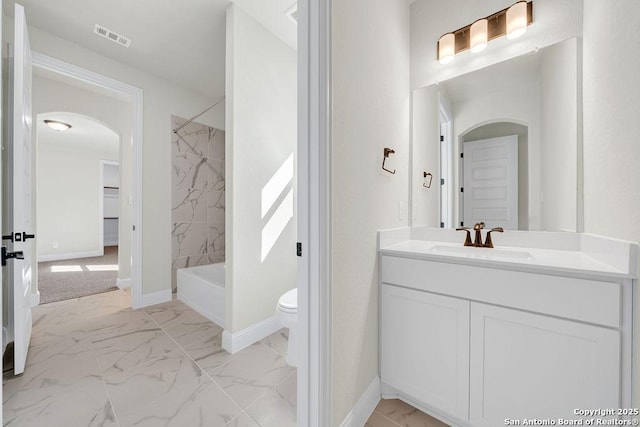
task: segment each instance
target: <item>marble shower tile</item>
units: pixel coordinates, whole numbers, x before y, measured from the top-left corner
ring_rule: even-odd
[[[270,390],[262,397],[245,409],[245,412],[253,419],[257,421],[261,427],[296,427],[296,421],[297,417],[296,413],[297,407],[296,403],[297,397],[297,389],[296,384],[298,376],[294,373],[276,387]]]
[[[174,258],[187,256],[202,255],[207,253],[207,245],[208,241],[207,236],[207,223],[174,223],[172,231],[172,254]]]
[[[205,371],[210,371],[220,366],[236,357],[238,355],[232,355],[222,348],[221,342],[222,340],[222,331],[218,333],[193,342],[183,347],[186,353]]]
[[[172,171],[172,188],[180,187],[204,189],[208,188],[209,172],[210,166],[208,165],[207,158],[184,153],[180,153],[173,156]]]
[[[208,189],[214,191],[221,191],[225,190],[225,164],[224,160],[208,159],[206,163],[207,164],[208,178]]]
[[[148,404],[192,381],[201,377],[202,371],[182,350],[178,349],[153,360],[147,361],[136,367],[114,375],[105,376],[105,382],[115,411],[120,418],[131,413],[141,406]]]
[[[208,157],[212,159],[221,160],[225,160],[225,131],[219,129],[213,128],[209,128],[209,152]]]
[[[155,327],[153,328],[133,331],[103,339],[93,339],[93,347],[97,361],[103,375],[110,375],[122,372],[137,366],[146,361],[152,360],[177,349],[177,345],[160,329]]]
[[[201,378],[191,382],[169,393],[153,403],[119,419],[121,427],[138,426],[159,427],[180,426],[193,426],[222,427],[226,425],[241,413],[241,409],[223,391],[219,386],[206,377]]]
[[[208,239],[208,253],[225,252],[225,222],[209,222],[208,227],[209,234]]]
[[[181,187],[174,187],[172,197],[172,223],[183,222],[206,222],[208,211],[208,192],[203,189],[196,189]]]
[[[223,190],[221,191],[208,191],[208,198],[207,205],[208,207],[207,220],[209,223],[216,222],[225,222],[225,191]]]
[[[172,154],[184,153],[196,155],[202,157],[207,157],[210,140],[210,136],[209,127],[195,122],[191,122],[176,133],[172,132]],[[175,129],[188,120],[172,116],[172,129]]]
[[[245,408],[257,400],[293,373],[295,369],[287,365],[284,358],[263,344],[257,343],[238,353],[236,357],[224,365],[211,371],[210,375],[241,407]]]

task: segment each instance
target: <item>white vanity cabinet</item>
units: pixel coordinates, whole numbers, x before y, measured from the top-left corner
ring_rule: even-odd
[[[380,369],[383,397],[398,397],[455,426],[505,426],[505,419],[576,419],[575,409],[618,408],[630,406],[631,348],[631,280],[598,276],[594,278],[485,267],[381,252],[380,319]]]
[[[433,407],[462,419],[468,418],[469,400],[469,301],[394,286],[382,285],[381,321],[384,326],[381,330],[381,356],[384,368],[381,373],[383,382],[399,390],[405,391],[415,398],[423,402],[429,402]]]
[[[575,419],[573,409],[596,408],[620,408],[620,332],[602,327],[479,303],[471,303],[470,365],[470,425],[492,427],[504,424],[504,419]]]

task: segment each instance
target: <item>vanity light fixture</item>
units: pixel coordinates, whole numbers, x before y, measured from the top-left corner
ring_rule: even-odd
[[[59,131],[65,131],[73,127],[69,124],[60,121],[52,120],[44,120],[44,123],[54,130]]]
[[[483,50],[487,47],[488,37],[488,21],[485,17],[484,19],[480,19],[473,23],[470,27],[470,52],[477,53]]]
[[[450,62],[454,59],[455,51],[455,35],[452,33],[448,33],[441,37],[438,43],[438,59],[441,64],[446,64]]]
[[[525,33],[527,29],[528,22],[527,1],[519,1],[506,10],[506,35],[507,39],[514,39],[519,37]]]
[[[511,6],[484,18],[478,20],[457,30],[443,35],[439,40],[437,46],[437,59],[442,64],[446,64],[454,60],[454,55],[466,50],[476,53],[484,50],[487,46],[488,41],[506,35],[508,39],[514,39],[525,33],[527,28],[533,21],[533,1],[519,1]]]

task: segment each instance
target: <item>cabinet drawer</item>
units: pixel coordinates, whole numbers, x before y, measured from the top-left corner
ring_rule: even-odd
[[[621,327],[621,284],[613,283],[479,267],[389,256],[381,256],[381,282],[467,299],[500,305],[617,328]]]

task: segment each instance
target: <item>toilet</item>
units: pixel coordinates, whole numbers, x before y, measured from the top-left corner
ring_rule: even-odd
[[[289,329],[287,354],[286,361],[290,366],[297,367],[297,355],[298,351],[297,346],[297,287],[280,296],[276,311],[276,316],[281,325]]]

